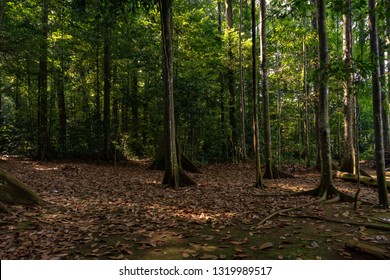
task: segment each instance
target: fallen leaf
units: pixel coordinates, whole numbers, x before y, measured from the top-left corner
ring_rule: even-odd
[[[273,243],[269,242],[267,242],[259,246],[259,250],[264,250],[270,248],[274,247],[273,246]]]
[[[199,257],[199,258],[203,260],[217,260],[218,258],[218,256],[209,254],[205,254]]]
[[[315,249],[319,247],[319,245],[316,241],[312,241],[311,243],[311,247]]]
[[[235,241],[231,241],[230,243],[234,245],[241,245],[247,243],[247,238],[244,239]]]

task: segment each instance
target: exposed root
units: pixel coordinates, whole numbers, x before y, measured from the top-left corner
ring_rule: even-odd
[[[308,203],[302,204],[295,207],[288,208],[279,210],[270,214],[270,215],[261,220],[258,224],[261,225],[275,216],[283,213],[292,211],[305,207],[319,203],[323,202],[325,200],[322,198],[319,199],[314,201],[312,201]]]
[[[180,170],[179,173],[179,175],[180,187],[187,186],[196,186],[197,184],[194,180],[189,177],[184,171]],[[163,180],[163,184],[165,185],[174,186],[175,184],[174,182],[174,178],[169,178],[169,176],[167,176],[166,172],[165,172]]]
[[[318,187],[314,189],[306,191],[298,192],[291,195],[294,196],[311,196],[325,198],[325,200],[329,200],[328,204],[329,203],[341,201],[342,202],[353,202],[355,201],[355,197],[349,195],[338,190],[332,186],[331,186],[328,191],[323,191],[321,187]],[[337,199],[335,200],[332,199],[336,197]]]
[[[254,188],[263,189],[265,189],[269,187],[263,183],[259,184],[261,183],[258,182],[254,183]]]

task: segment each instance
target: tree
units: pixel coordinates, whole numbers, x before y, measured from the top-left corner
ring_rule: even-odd
[[[272,151],[271,128],[269,111],[270,111],[269,91],[268,80],[267,57],[267,44],[266,15],[266,0],[260,0],[260,48],[261,70],[261,88],[263,100],[264,143],[265,170],[264,174],[264,178],[273,179],[283,177],[292,177],[292,175],[282,172],[276,168],[273,162]]]
[[[356,160],[354,144],[354,126],[353,122],[354,106],[353,98],[354,99],[352,82],[353,78],[352,67],[352,21],[351,0],[345,0],[343,16],[343,49],[344,77],[343,85],[344,93],[344,111],[344,154],[341,167],[341,171],[347,172],[355,174],[356,173],[355,166],[356,166],[355,162]]]
[[[380,77],[379,60],[378,39],[376,17],[376,0],[368,0],[369,21],[370,37],[370,42],[371,62],[373,66],[371,80],[372,78],[372,95],[373,103],[374,121],[375,143],[375,150],[376,170],[378,185],[378,189],[379,203],[382,207],[387,209],[389,207],[386,183],[385,172],[384,145],[383,137],[382,112],[381,86],[379,78]]]
[[[257,51],[256,44],[256,1],[252,0],[251,3],[252,38],[252,89],[253,111],[253,132],[254,136],[253,138],[255,162],[256,162],[256,168],[255,172],[256,176],[255,187],[260,188],[265,187],[262,181],[261,167],[260,154],[260,141],[259,130],[258,109],[257,76],[257,60],[256,49]]]
[[[243,16],[243,0],[240,0],[240,13],[239,36],[239,51],[240,73],[240,102],[241,124],[241,129],[240,158],[244,160],[246,160],[247,155],[246,146],[246,137],[245,132],[246,134],[245,125],[245,85],[243,63],[243,53],[242,46],[243,42],[242,38]]]
[[[226,6],[226,23],[227,45],[227,66],[228,88],[230,97],[229,102],[229,118],[231,131],[230,150],[230,154],[234,162],[236,160],[236,156],[237,142],[238,137],[236,119],[236,104],[235,81],[234,61],[233,46],[233,11],[232,0],[226,0],[225,4]]]
[[[0,33],[2,30],[2,25],[5,12],[7,1],[8,0],[1,0],[0,3]],[[2,93],[1,89],[2,83],[2,78],[0,75],[0,127],[1,127],[3,122],[2,111]]]
[[[37,154],[36,156],[38,160],[43,160],[47,158],[48,148],[49,144],[48,123],[48,106],[47,102],[48,94],[48,34],[49,30],[48,27],[49,5],[49,0],[42,0],[41,32],[40,44],[41,50],[39,61],[39,69],[38,92],[38,135]]]
[[[180,187],[181,185],[188,184],[192,185],[196,184],[183,171],[181,167],[180,160],[176,137],[176,133],[174,109],[173,79],[174,75],[173,68],[173,40],[172,17],[172,0],[159,0],[160,13],[161,19],[162,38],[163,50],[163,72],[164,94],[164,136],[165,158],[165,171],[163,180],[163,184],[167,184],[172,187]]]
[[[105,159],[109,160],[110,156],[111,136],[111,76],[112,78],[111,71],[111,27],[112,23],[111,14],[113,12],[111,8],[111,2],[104,1],[105,5],[103,12],[103,48],[103,56],[104,54],[103,63],[104,82],[103,97],[104,101],[103,106],[103,114],[104,142],[104,146],[103,150]]]
[[[269,112],[269,99],[268,82],[267,59],[267,54],[266,50],[267,46],[266,38],[267,40],[266,31],[266,4],[265,0],[260,0],[260,48],[261,70],[261,88],[263,100],[264,136],[264,142],[265,170],[264,177],[271,179],[279,177],[277,174],[273,174],[272,146],[271,137],[270,119]]]
[[[334,197],[338,200],[339,199],[350,201],[355,200],[347,195],[346,195],[336,189],[333,183],[332,170],[330,136],[329,115],[329,64],[328,41],[326,22],[326,9],[325,0],[316,0],[317,8],[318,27],[319,63],[318,75],[317,79],[319,90],[318,115],[319,142],[320,148],[321,177],[320,184],[316,189],[301,193],[304,194],[309,194],[318,196],[323,200]]]

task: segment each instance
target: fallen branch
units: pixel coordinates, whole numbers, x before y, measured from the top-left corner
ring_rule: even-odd
[[[373,256],[378,259],[382,259],[389,260],[390,258],[390,253],[388,250],[359,241],[353,240],[345,242],[345,246],[346,248],[361,252]]]
[[[354,182],[358,182],[358,179],[359,181],[358,175],[350,173],[337,171],[333,174],[336,178]],[[365,185],[370,186],[376,187],[377,186],[377,182],[374,178],[366,176],[360,176],[360,182]],[[390,188],[390,181],[386,181],[387,188]]]
[[[306,215],[285,215],[283,216],[294,218],[303,218],[308,219],[321,220],[329,222],[337,223],[342,224],[346,224],[360,226],[367,228],[380,230],[389,231],[390,231],[390,226],[385,226],[372,223],[366,223],[349,221],[339,220],[328,218],[318,216]]]
[[[25,184],[4,170],[0,168],[0,202],[4,205],[33,205],[42,204],[44,201],[38,197],[38,195],[30,188]],[[1,205],[0,208],[6,211],[7,208]]]

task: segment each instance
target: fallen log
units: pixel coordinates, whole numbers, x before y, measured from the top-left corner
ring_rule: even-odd
[[[5,206],[10,205],[35,205],[43,202],[34,191],[22,182],[17,179],[4,170],[0,169],[0,210],[3,212],[7,212],[10,210]]]
[[[355,174],[345,172],[337,171],[333,173],[333,174],[335,178],[347,180],[347,181],[358,182],[358,176]],[[371,177],[365,176],[360,175],[360,182],[365,185],[370,186],[376,187],[377,185],[377,180]],[[386,181],[387,187],[388,188],[390,188],[390,181]]]
[[[352,250],[367,254],[372,256],[376,258],[376,259],[380,259],[389,260],[390,258],[390,251],[367,243],[355,240],[345,241],[345,247]]]

